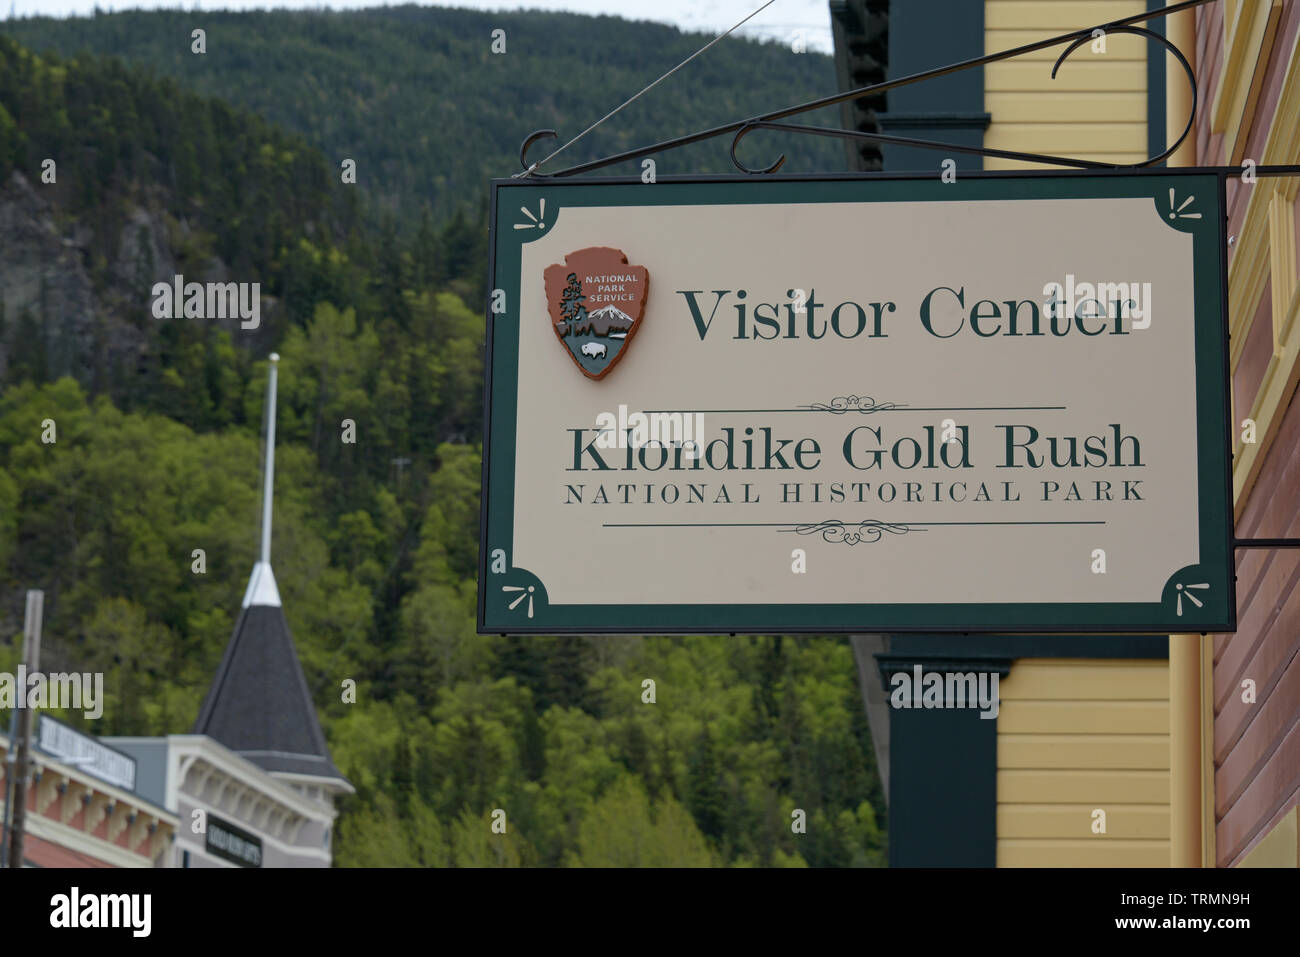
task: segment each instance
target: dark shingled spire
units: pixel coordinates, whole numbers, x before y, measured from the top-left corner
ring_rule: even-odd
[[[332,761],[278,596],[274,603],[246,604],[241,611],[215,679],[197,719],[193,733],[210,736],[268,772],[284,772],[345,780]],[[261,591],[252,586],[270,577],[270,592],[276,588],[269,567],[258,562],[250,582],[250,592]]]
[[[271,517],[271,494],[274,468],[276,355],[272,354],[268,394],[268,417],[261,560],[255,564],[235,627],[214,681],[195,724],[194,733],[209,736],[270,773],[303,774],[337,781],[350,791],[350,786],[332,761],[292,639],[269,562]]]

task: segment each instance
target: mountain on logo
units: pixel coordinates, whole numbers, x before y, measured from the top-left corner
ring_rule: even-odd
[[[650,275],[645,267],[629,263],[627,256],[618,248],[602,246],[585,248],[565,255],[563,264],[553,263],[543,270],[547,309],[545,317],[558,341],[584,376],[593,380],[602,379],[621,361],[644,322]]]
[[[574,327],[574,335],[588,335],[607,336],[614,332],[628,332],[636,321],[612,304],[594,312],[587,313],[585,322]]]

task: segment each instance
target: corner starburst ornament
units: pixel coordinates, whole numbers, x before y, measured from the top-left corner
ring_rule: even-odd
[[[1190,589],[1204,590],[1211,588],[1208,583],[1189,584],[1185,586],[1183,583],[1177,583],[1176,588],[1178,594],[1177,601],[1177,615],[1182,617],[1183,613],[1182,599],[1185,597],[1198,608],[1204,607],[1204,603],[1193,594],[1191,593]]]
[[[1168,219],[1201,219],[1202,215],[1198,212],[1183,212],[1184,209],[1195,200],[1195,195],[1189,195],[1181,204],[1175,205],[1175,189],[1171,187],[1169,191],[1170,205],[1170,210],[1168,214]]]
[[[546,208],[545,199],[541,199],[540,201],[538,214],[534,215],[530,210],[523,206],[520,207],[520,211],[526,216],[529,222],[519,222],[514,225],[515,230],[533,229],[542,230],[546,229],[545,218],[545,214]]]
[[[536,586],[530,585],[528,586],[503,586],[502,589],[504,593],[520,593],[508,606],[509,610],[514,610],[526,597],[528,602],[527,607],[527,614],[530,619],[534,617],[534,610],[533,595]]]

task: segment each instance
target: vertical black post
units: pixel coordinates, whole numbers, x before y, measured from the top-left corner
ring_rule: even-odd
[[[889,18],[887,75],[894,79],[984,55],[984,3],[967,0],[908,0],[890,5]],[[881,133],[980,147],[984,146],[984,132],[991,119],[984,106],[983,66],[888,91],[888,110],[878,116]],[[937,174],[944,155],[935,150],[887,144],[883,148],[883,168],[889,171],[934,170]],[[953,157],[960,171],[982,170],[981,156],[954,152]],[[935,30],[936,23],[944,24],[944,30]]]
[[[7,782],[10,798],[6,806],[11,822],[8,832],[9,841],[7,866],[17,868],[22,868],[26,798],[26,786],[29,762],[32,710],[26,706],[26,681],[17,690],[20,699],[15,702],[17,713],[17,731],[10,738],[9,751],[13,758]],[[29,590],[26,596],[26,611],[23,648],[23,662],[29,675],[39,670],[41,626],[43,607],[43,591]]]
[[[891,635],[890,654],[877,656],[886,696],[890,699],[889,863],[891,867],[994,867],[996,863],[996,822],[997,718],[982,715],[978,707],[922,707],[922,688],[916,687],[918,674],[945,673],[998,675],[999,681],[1010,673],[1011,659],[978,654],[982,650],[971,636],[907,635]],[[910,689],[913,707],[899,707],[896,689]],[[977,654],[967,657],[953,650],[965,640]]]

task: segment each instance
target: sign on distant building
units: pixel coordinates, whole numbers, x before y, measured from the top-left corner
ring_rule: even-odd
[[[260,868],[262,864],[262,843],[259,838],[240,828],[221,819],[207,815],[205,848],[209,853],[244,867]]]
[[[135,759],[103,744],[42,713],[39,718],[38,735],[38,750],[106,782],[128,791],[135,791],[136,763]]]
[[[486,633],[898,631],[1099,632],[1225,631],[1235,628],[1229,500],[1222,210],[1215,176],[1156,174],[969,176],[958,179],[719,179],[654,183],[513,180],[494,183],[492,309],[490,313],[479,629]]]

